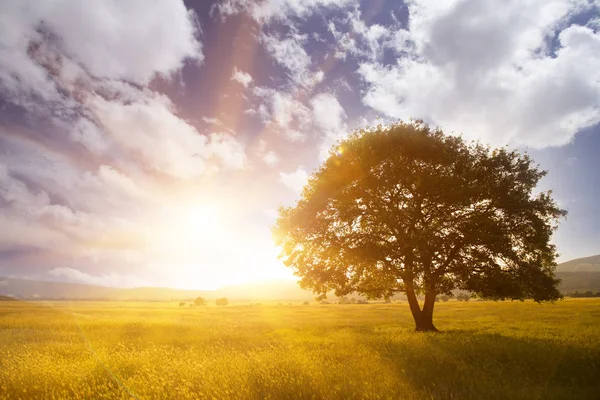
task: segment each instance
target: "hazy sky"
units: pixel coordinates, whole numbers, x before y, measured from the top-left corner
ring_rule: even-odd
[[[583,0],[476,1],[292,0],[228,0],[224,1],[128,0],[5,0],[0,3],[0,275],[124,286],[150,285],[208,288],[249,280],[289,277],[291,273],[277,261],[269,230],[279,205],[292,205],[308,175],[323,159],[332,143],[359,126],[414,117],[482,142],[526,149],[550,174],[542,183],[570,213],[554,238],[564,259],[600,253],[600,16],[600,2]]]

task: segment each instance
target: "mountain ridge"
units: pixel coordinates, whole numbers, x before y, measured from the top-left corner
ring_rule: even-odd
[[[600,272],[600,254],[596,255],[586,257],[578,258],[561,263],[557,265],[556,272]]]
[[[95,300],[163,301],[174,300],[191,300],[198,297],[203,297],[210,299],[225,297],[235,301],[250,300],[263,300],[300,301],[315,299],[313,293],[300,288],[296,281],[286,280],[272,280],[225,286],[215,290],[204,290],[180,289],[165,287],[146,287],[120,288],[80,283],[52,281],[44,281],[6,278],[0,277],[0,296],[6,296],[18,299]],[[561,279],[560,290],[564,293],[570,293],[576,291],[600,291],[600,254],[571,260],[556,265],[556,276]]]

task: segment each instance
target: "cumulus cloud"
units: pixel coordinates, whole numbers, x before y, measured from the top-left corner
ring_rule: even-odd
[[[196,17],[181,1],[159,0],[149,7],[141,1],[123,2],[111,0],[82,7],[78,0],[38,2],[9,0],[0,4],[0,86],[3,102],[12,104],[35,123],[21,132],[5,125],[0,126],[0,148],[2,163],[0,167],[0,242],[7,246],[24,246],[55,253],[59,257],[118,265],[141,264],[143,260],[145,227],[169,193],[164,193],[164,186],[177,186],[179,181],[197,180],[220,169],[242,169],[246,161],[245,148],[231,132],[202,134],[195,125],[179,116],[177,108],[167,96],[154,90],[152,82],[157,76],[167,80],[187,62],[201,64],[203,57]],[[119,280],[115,274],[108,280]]]
[[[280,182],[289,189],[297,193],[301,193],[304,186],[308,180],[308,174],[304,167],[300,166],[294,171],[288,173],[280,172]]]
[[[120,79],[145,84],[157,74],[169,74],[181,67],[186,59],[202,61],[202,46],[196,37],[197,29],[195,15],[186,9],[182,1],[161,0],[154,2],[152,7],[146,7],[145,1],[137,0],[125,3],[113,0],[82,6],[79,0],[69,0],[44,2],[7,0],[0,5],[0,56],[3,71],[11,73],[3,74],[4,85],[12,86],[19,85],[18,80],[32,80],[52,86],[44,77],[44,71],[27,56],[28,47],[49,41],[52,47],[60,48],[62,55],[72,59],[92,75],[99,78]]]
[[[348,134],[348,128],[345,122],[346,116],[346,112],[334,95],[330,93],[320,93],[311,100],[312,113],[314,122],[317,127],[322,133],[320,149],[320,160],[326,159],[331,146]]]
[[[289,78],[294,84],[307,87],[311,87],[320,82],[323,78],[323,71],[318,71],[314,72],[310,71],[312,61],[305,48],[305,43],[307,40],[307,35],[301,35],[297,33],[290,33],[287,37],[283,38],[276,34],[263,34],[260,39],[264,45],[266,50],[276,61],[280,65],[286,70]]]
[[[589,2],[564,0],[492,3],[476,0],[435,3],[414,0],[409,3],[409,30],[401,31],[395,42],[398,52],[404,54],[392,66],[376,61],[364,61],[358,71],[368,86],[363,98],[365,104],[391,118],[423,118],[450,131],[463,132],[497,144],[512,143],[540,147],[565,144],[577,131],[600,122],[600,34],[589,27],[565,24],[571,17],[586,10]],[[558,45],[553,46],[553,37]]]
[[[262,103],[258,108],[257,113],[265,124],[270,124],[285,137],[292,141],[302,141],[305,137],[303,130],[310,124],[310,111],[294,94],[269,88],[261,87],[255,87],[254,94]]]
[[[379,59],[383,54],[383,50],[388,47],[395,47],[397,39],[395,31],[402,32],[399,28],[398,22],[392,26],[387,27],[379,24],[368,25],[363,21],[359,7],[355,6],[353,10],[348,11],[344,18],[333,19],[328,22],[328,30],[333,35],[336,51],[334,55],[338,58],[346,59],[348,55],[354,57],[365,58],[373,60]]]
[[[231,78],[231,79],[238,82],[247,88],[252,82],[253,80],[252,76],[248,73],[241,71],[236,68],[235,67]]]
[[[211,133],[209,144],[210,153],[217,157],[221,161],[221,165],[228,169],[240,169],[244,168],[246,161],[246,155],[244,147],[235,138],[228,134],[222,133]]]

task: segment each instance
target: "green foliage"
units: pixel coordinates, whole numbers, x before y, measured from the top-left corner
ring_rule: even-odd
[[[246,306],[179,308],[170,303],[62,302],[39,305],[26,302],[1,302],[0,307],[0,399],[246,399],[559,399],[597,399],[600,370],[600,299],[567,299],[559,303],[539,305],[528,302],[438,303],[437,318],[447,333],[441,335],[416,334],[411,330],[407,303],[312,307]]]
[[[372,298],[389,297],[398,292],[406,292],[414,315],[419,312],[415,295],[427,292],[423,313],[432,313],[435,294],[450,294],[455,288],[472,292],[483,298],[546,301],[559,299],[558,280],[554,274],[556,251],[550,240],[558,220],[567,213],[558,207],[548,191],[535,194],[536,185],[546,172],[538,169],[529,156],[505,148],[493,149],[478,143],[467,143],[461,137],[444,135],[440,130],[433,130],[421,122],[407,123],[401,122],[390,126],[356,131],[331,152],[328,159],[310,178],[295,207],[281,208],[273,232],[276,242],[282,248],[281,259],[301,278],[300,285],[324,297],[332,289],[338,297],[356,291]]]
[[[218,306],[224,306],[228,305],[228,299],[224,297],[222,298],[218,298],[215,300],[215,304]]]

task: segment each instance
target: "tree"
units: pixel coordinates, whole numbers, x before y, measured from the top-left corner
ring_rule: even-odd
[[[433,321],[435,297],[458,288],[488,299],[533,299],[538,302],[559,299],[558,280],[554,275],[557,253],[550,240],[559,220],[567,214],[551,199],[551,191],[534,193],[537,183],[547,172],[539,169],[528,155],[502,148],[495,149],[432,129],[421,121],[358,130],[330,151],[328,159],[310,178],[295,206],[281,209],[273,233],[283,261],[298,276],[302,287],[311,289],[323,299],[331,289],[338,297],[356,291],[370,298],[379,298],[405,291],[418,331],[436,331]],[[425,296],[422,308],[417,298],[420,294]]]
[[[228,305],[228,299],[224,297],[222,298],[217,298],[215,302],[216,305],[219,306],[224,306]]]
[[[206,305],[206,300],[204,298],[200,297],[199,297],[195,299],[194,304],[197,306],[201,306]]]
[[[470,295],[465,293],[460,293],[456,295],[457,302],[458,301],[463,301],[468,302],[470,299]]]

